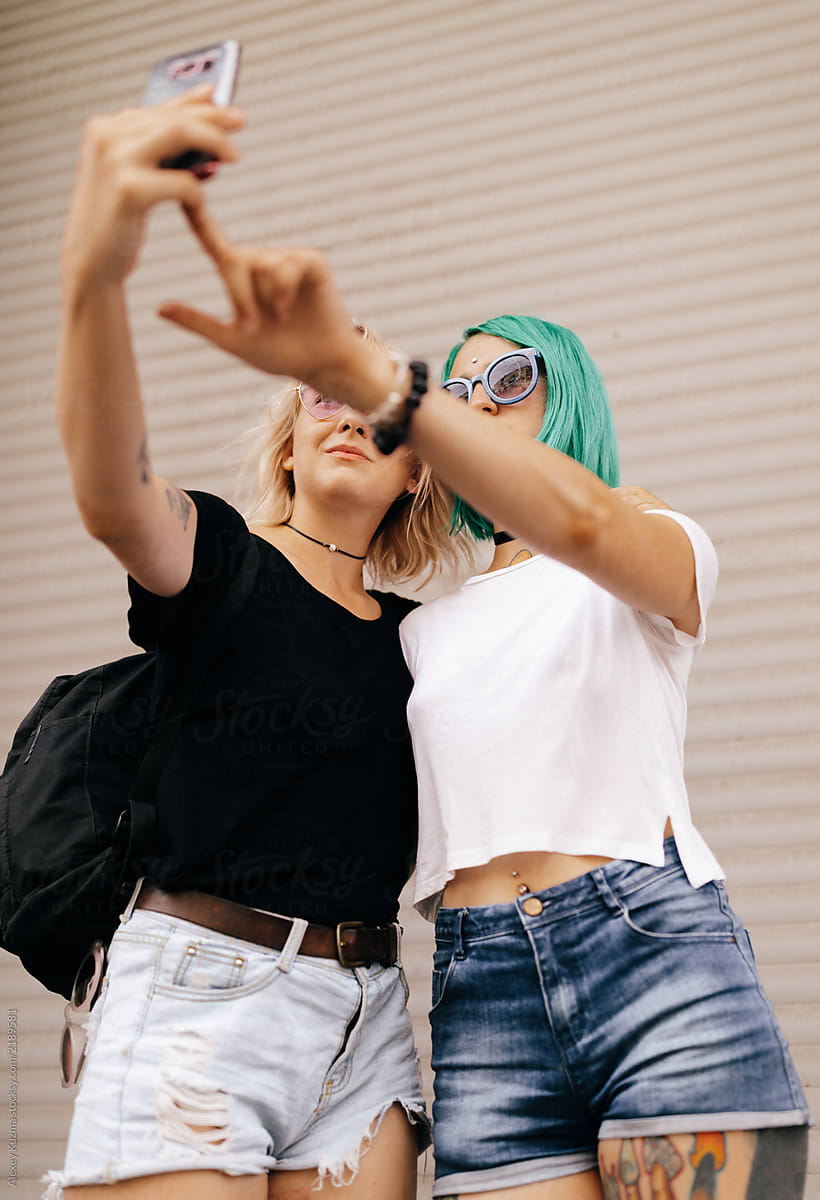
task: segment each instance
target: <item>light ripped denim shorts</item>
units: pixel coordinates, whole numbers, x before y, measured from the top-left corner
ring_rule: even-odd
[[[429,1123],[421,1093],[404,976],[400,967],[346,968],[334,960],[297,954],[305,923],[298,920],[286,946],[278,952],[163,914],[137,908],[114,936],[102,992],[90,1015],[88,1055],[75,1105],[64,1169],[46,1175],[48,1200],[59,1200],[64,1186],[104,1183],[172,1171],[210,1169],[236,1176],[317,1167],[322,1180],[338,1184],[354,1178],[360,1157],[392,1103],[399,1102],[416,1128],[420,1152],[429,1144]]]

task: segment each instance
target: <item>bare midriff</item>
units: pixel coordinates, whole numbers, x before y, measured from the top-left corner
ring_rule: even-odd
[[[484,864],[459,870],[445,888],[442,901],[443,907],[454,908],[509,903],[524,893],[522,887],[531,892],[538,892],[582,875],[613,860],[609,857],[593,855],[571,855],[555,852],[524,852],[499,856]],[[672,824],[667,820],[664,837],[672,836]]]

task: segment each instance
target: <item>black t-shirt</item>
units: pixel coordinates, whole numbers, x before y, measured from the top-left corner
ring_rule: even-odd
[[[149,880],[166,890],[197,889],[255,907],[331,926],[344,919],[383,924],[396,918],[399,893],[412,870],[417,830],[417,792],[405,708],[412,682],[401,653],[397,627],[414,603],[390,593],[375,593],[383,613],[376,621],[363,620],[312,587],[273,545],[257,537],[260,565],[253,591],[224,636],[162,777],[157,802],[156,854],[144,864]],[[173,640],[180,621],[190,621],[217,602],[235,576],[251,535],[242,516],[223,500],[206,493],[190,492],[198,511],[193,573],[182,594],[167,600],[148,592],[130,578],[129,634],[135,643],[149,650]]]

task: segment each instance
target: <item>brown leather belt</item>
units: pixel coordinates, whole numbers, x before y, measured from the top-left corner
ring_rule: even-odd
[[[228,935],[274,949],[283,949],[294,923],[288,918],[260,911],[211,895],[194,891],[165,892],[145,881],[134,906],[178,917]],[[400,964],[400,930],[397,924],[366,928],[360,921],[339,922],[335,928],[312,924],[307,926],[299,952],[305,955],[337,959],[343,967],[352,968],[376,962],[386,966]]]

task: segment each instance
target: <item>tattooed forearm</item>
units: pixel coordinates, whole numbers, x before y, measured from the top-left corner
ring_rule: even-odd
[[[143,437],[138,451],[137,462],[140,472],[141,483],[146,484],[150,482],[152,475],[147,446],[147,438]]]
[[[173,487],[166,487],[166,497],[171,511],[175,513],[181,522],[184,530],[186,529],[192,508],[192,503],[189,499],[180,489]]]

